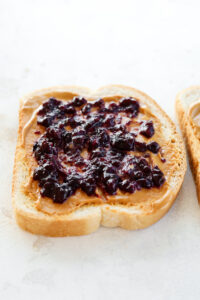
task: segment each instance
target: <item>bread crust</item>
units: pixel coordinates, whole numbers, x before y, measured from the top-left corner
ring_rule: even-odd
[[[177,96],[176,95],[175,107],[177,116],[183,136],[185,140],[187,151],[188,153],[190,166],[193,176],[195,182],[198,201],[200,204],[200,165],[199,161],[200,153],[200,143],[198,138],[195,134],[194,129],[188,117],[188,108],[190,107],[186,107],[184,104],[183,96],[187,94],[189,95],[195,92],[199,93],[199,100],[200,98],[200,86],[192,86],[179,92]]]
[[[13,174],[12,191],[12,200],[17,222],[21,228],[35,234],[39,234],[49,236],[62,236],[83,235],[91,233],[97,230],[100,225],[107,227],[120,227],[128,230],[145,228],[158,221],[169,209],[175,200],[183,181],[186,169],[186,164],[185,151],[182,139],[177,132],[174,124],[171,120],[155,101],[144,93],[136,89],[120,85],[111,85],[100,88],[94,93],[86,88],[71,86],[63,86],[40,90],[28,95],[21,100],[21,106],[26,99],[35,95],[54,92],[68,92],[80,94],[86,97],[91,95],[102,97],[115,95],[126,96],[136,95],[143,98],[146,103],[154,108],[170,130],[171,138],[176,141],[176,147],[179,159],[178,161],[179,165],[176,169],[173,179],[173,188],[164,200],[151,204],[151,198],[148,204],[143,207],[136,206],[101,204],[103,205],[86,205],[67,215],[49,215],[32,208],[28,204],[29,200],[23,193],[20,188],[21,179],[24,175],[23,162],[24,153],[20,143],[21,121],[19,118],[18,140],[16,150]]]

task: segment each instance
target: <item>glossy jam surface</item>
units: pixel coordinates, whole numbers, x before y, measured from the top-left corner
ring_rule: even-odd
[[[148,140],[153,137],[155,130],[154,125],[152,120],[137,121],[137,117],[140,111],[140,106],[138,101],[133,98],[121,98],[118,103],[112,102],[106,104],[102,98],[91,102],[82,97],[75,97],[69,102],[64,102],[51,98],[43,104],[37,115],[37,122],[45,131],[34,144],[33,149],[34,156],[39,166],[34,170],[33,179],[38,181],[41,189],[41,195],[51,198],[56,203],[63,203],[69,197],[75,193],[77,189],[81,189],[89,196],[95,195],[96,189],[100,188],[102,192],[114,196],[119,188],[122,192],[133,193],[142,189],[159,188],[165,181],[164,175],[158,166],[152,164],[151,155],[158,155],[161,148],[157,142],[153,141],[145,142],[138,137],[144,137]],[[36,137],[41,132],[36,131],[35,133]],[[129,126],[134,122],[135,126]]]

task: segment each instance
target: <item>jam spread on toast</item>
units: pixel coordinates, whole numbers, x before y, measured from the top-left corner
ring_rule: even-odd
[[[158,166],[153,163],[152,156],[160,156],[161,161],[165,162],[160,145],[152,139],[155,133],[154,122],[150,119],[144,119],[138,118],[142,110],[139,103],[136,99],[130,97],[126,98],[120,98],[118,102],[111,101],[107,103],[104,99],[98,99],[94,101],[88,101],[82,97],[75,96],[72,100],[67,102],[58,100],[55,98],[49,98],[40,108],[37,112],[37,119],[38,129],[34,132],[36,141],[33,146],[33,154],[38,166],[34,169],[33,176],[33,180],[39,182],[40,192],[43,197],[47,197],[52,199],[54,203],[63,203],[79,189],[80,189],[90,197],[97,195],[96,190],[100,190],[102,194],[109,195],[116,195],[117,191],[128,193],[133,193],[142,189],[160,188],[166,180],[164,175]]]

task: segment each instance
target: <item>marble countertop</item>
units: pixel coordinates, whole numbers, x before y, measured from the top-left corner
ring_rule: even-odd
[[[1,43],[0,66],[0,184],[1,190],[0,213],[0,298],[4,300],[15,299],[74,299],[88,300],[93,299],[131,299],[178,300],[199,299],[200,291],[200,209],[197,202],[194,184],[189,167],[186,174],[184,184],[176,201],[169,213],[157,223],[145,230],[133,231],[102,228],[95,233],[88,236],[64,238],[49,238],[32,235],[19,229],[14,220],[11,203],[11,180],[17,129],[18,99],[22,95],[37,89],[54,85],[81,85],[93,88],[112,83],[123,84],[135,87],[144,91],[155,99],[175,122],[174,100],[178,91],[191,85],[200,84],[200,48],[199,33],[200,21],[199,14],[200,6],[199,1],[174,0],[128,1],[96,1],[88,0],[82,1],[62,0],[58,1],[20,0],[0,0],[0,29]]]

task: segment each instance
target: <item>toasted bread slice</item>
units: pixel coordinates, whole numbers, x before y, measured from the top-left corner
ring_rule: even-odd
[[[186,162],[184,146],[181,138],[177,132],[174,124],[166,114],[152,98],[140,91],[129,87],[117,85],[109,85],[101,88],[95,91],[80,87],[63,86],[40,90],[26,96],[20,102],[19,125],[17,146],[16,151],[13,175],[13,184],[12,195],[13,205],[17,222],[20,227],[32,233],[50,236],[62,236],[81,235],[88,234],[97,230],[100,225],[107,227],[120,227],[128,230],[145,228],[159,220],[169,209],[174,201],[181,187],[186,169]],[[23,105],[28,101],[32,101],[32,105],[36,110],[37,106],[34,102],[35,96],[42,101],[52,96],[62,99],[66,92],[71,94],[94,98],[99,97],[110,97],[114,96],[129,97],[131,96],[137,98],[141,104],[146,106],[158,119],[161,125],[154,129],[161,131],[165,141],[164,145],[161,145],[165,153],[166,160],[165,167],[167,169],[165,191],[163,196],[155,200],[150,193],[146,193],[148,197],[130,204],[129,202],[124,204],[115,202],[114,204],[95,204],[85,205],[68,214],[49,214],[36,208],[32,199],[24,193],[23,187],[29,179],[30,175],[27,164],[24,158],[26,154],[22,144],[22,131],[24,124],[28,121],[23,109]],[[138,191],[133,194],[129,194],[130,197],[139,195],[140,191]]]
[[[189,157],[190,166],[192,171],[196,186],[197,196],[200,204],[200,159],[199,161],[200,153],[200,148],[199,131],[192,119],[192,110],[200,100],[200,86],[193,86],[182,91],[177,95],[175,104],[176,108],[176,111],[180,126],[184,136],[186,144]]]

